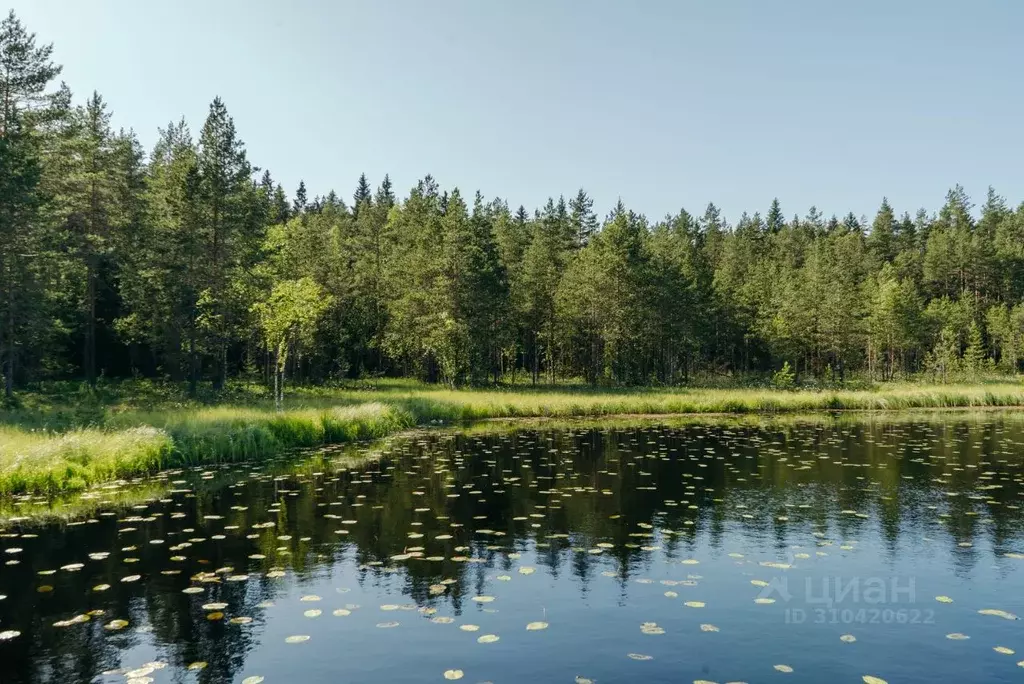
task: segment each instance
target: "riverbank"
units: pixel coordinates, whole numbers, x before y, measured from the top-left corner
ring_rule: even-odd
[[[342,388],[295,389],[286,396],[284,412],[274,411],[272,402],[259,387],[237,386],[223,396],[223,404],[186,400],[180,387],[137,383],[115,384],[85,395],[56,385],[26,396],[21,407],[0,412],[0,494],[48,494],[78,491],[101,482],[136,476],[167,468],[217,463],[259,460],[292,448],[304,448],[384,437],[417,426],[496,418],[562,418],[630,415],[775,414],[842,410],[877,411],[1024,406],[1024,385],[1009,382],[977,385],[894,385],[866,390],[797,390],[687,388],[620,390],[575,387],[449,390],[406,381],[388,381]]]

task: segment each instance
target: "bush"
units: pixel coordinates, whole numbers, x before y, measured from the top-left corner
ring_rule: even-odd
[[[772,377],[771,383],[773,388],[783,390],[791,390],[795,388],[795,375],[787,360],[783,365],[781,369],[775,372]]]

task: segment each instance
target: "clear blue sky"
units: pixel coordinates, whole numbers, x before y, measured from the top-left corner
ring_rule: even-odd
[[[629,207],[657,218],[682,206],[697,213],[714,200],[733,222],[742,210],[765,210],[776,195],[789,216],[816,204],[826,213],[873,214],[885,194],[898,210],[938,209],[948,188],[959,181],[979,204],[990,183],[1014,204],[1024,199],[1024,3],[1019,0],[634,0],[367,0],[361,3],[325,0],[176,0],[14,0],[14,9],[65,66],[64,77],[80,101],[95,88],[110,102],[116,125],[135,128],[148,148],[158,127],[184,115],[197,132],[211,98],[222,95],[255,164],[270,169],[292,194],[301,177],[313,196],[333,188],[350,198],[359,173],[365,170],[374,186],[389,172],[400,194],[429,172],[446,188],[455,185],[533,208],[550,196],[587,188],[602,216],[620,195]]]

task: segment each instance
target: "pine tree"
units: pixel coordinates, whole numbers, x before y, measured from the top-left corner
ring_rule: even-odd
[[[120,292],[128,312],[119,319],[116,326],[126,340],[148,343],[161,358],[163,371],[176,381],[187,376],[193,394],[199,370],[198,300],[205,281],[204,259],[206,250],[199,223],[196,151],[187,125],[182,121],[161,129],[147,169],[142,198],[144,203],[145,218],[128,247],[122,250]]]
[[[237,300],[238,289],[233,287],[236,276],[245,272],[247,251],[255,247],[248,233],[250,204],[254,194],[251,172],[242,141],[237,137],[234,123],[220,97],[214,99],[200,135],[197,158],[197,206],[200,225],[207,243],[207,251],[204,259],[207,263],[205,283],[199,297],[200,327],[204,334],[204,349],[213,356],[214,387],[219,390],[226,382],[228,371],[228,350],[238,321],[248,309],[247,303]]]
[[[586,246],[598,227],[597,218],[593,211],[593,201],[582,188],[569,203],[569,208],[571,212],[570,220],[574,235],[575,248],[580,249]]]
[[[0,365],[2,365],[5,397],[9,400],[13,393],[16,362],[23,330],[22,311],[30,310],[36,300],[29,295],[35,293],[33,264],[28,263],[36,253],[38,246],[37,235],[25,228],[31,226],[41,203],[38,190],[41,172],[26,135],[21,131],[19,122],[7,120],[0,139],[0,299],[2,318],[0,322]]]
[[[115,232],[120,226],[117,206],[117,190],[122,170],[116,165],[114,136],[110,128],[110,114],[98,93],[94,93],[85,106],[77,108],[74,116],[75,138],[67,152],[75,162],[69,171],[64,188],[66,194],[61,200],[65,210],[66,231],[71,236],[76,265],[80,267],[83,280],[81,314],[83,356],[81,366],[86,382],[94,386],[97,375],[97,304],[102,291],[111,287],[112,283],[104,282],[104,273],[109,270],[107,262],[116,239]]]
[[[537,220],[532,222],[533,231],[523,257],[522,278],[522,320],[527,329],[528,339],[526,345],[531,362],[532,382],[537,383],[540,377],[542,356],[546,354],[549,374],[554,378],[555,316],[555,298],[558,286],[568,258],[568,251],[572,243],[570,230],[565,221],[564,201],[558,205],[550,197],[544,210]]]
[[[45,316],[40,275],[46,271],[40,248],[46,246],[46,238],[39,229],[38,218],[43,199],[41,194],[42,172],[38,148],[33,137],[33,113],[46,100],[45,89],[62,69],[51,61],[52,45],[37,46],[34,34],[28,33],[12,11],[0,23],[0,371],[2,371],[5,397],[9,400],[13,393],[18,355],[28,336],[28,323],[33,314]]]
[[[22,118],[46,102],[45,90],[49,83],[62,71],[62,67],[51,62],[53,48],[52,44],[36,46],[36,34],[27,32],[12,9],[6,18],[0,21],[0,137],[24,134],[26,122]]]

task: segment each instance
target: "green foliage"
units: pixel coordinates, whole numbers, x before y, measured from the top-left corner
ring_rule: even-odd
[[[774,388],[782,390],[790,390],[795,388],[795,374],[791,368],[788,361],[785,361],[782,367],[772,375],[771,384]]]
[[[986,356],[980,328],[975,321],[971,321],[968,332],[967,345],[963,355],[962,363],[964,371],[970,379],[977,378],[984,368]]]
[[[298,385],[403,375],[450,386],[577,380],[594,385],[663,385],[744,377],[763,384],[785,359],[804,382],[891,381],[928,371],[940,379],[1017,371],[1024,346],[1024,205],[1013,208],[991,188],[978,212],[960,185],[950,190],[940,211],[897,212],[885,197],[871,222],[850,212],[829,217],[816,207],[787,221],[779,200],[730,224],[713,203],[699,217],[683,209],[656,222],[619,203],[599,222],[587,191],[550,198],[538,211],[442,187],[428,175],[401,197],[386,175],[375,192],[363,173],[348,205],[333,189],[321,196],[301,182],[292,200],[267,171],[254,167],[224,102],[215,97],[195,140],[184,120],[165,127],[148,155],[133,134],[118,130],[104,101],[97,92],[77,106],[69,89],[47,90],[60,69],[12,13],[0,25],[0,359],[8,397],[17,385],[60,378],[81,378],[95,388],[107,377],[187,378],[192,398],[241,378],[265,385],[279,403],[285,376]]]
[[[290,350],[302,343],[309,343],[315,332],[317,323],[323,314],[331,305],[331,299],[315,281],[307,276],[296,280],[284,280],[276,282],[266,300],[253,305],[252,310],[255,315],[266,346],[274,354],[275,376],[274,385],[276,406],[281,409],[285,371]]]

